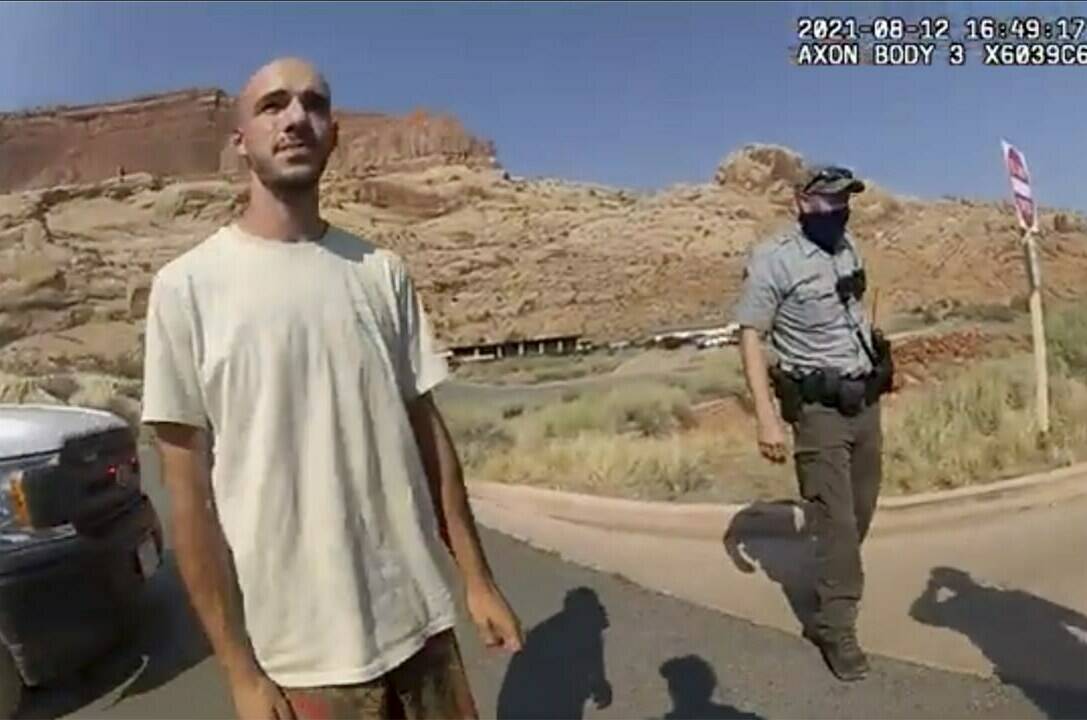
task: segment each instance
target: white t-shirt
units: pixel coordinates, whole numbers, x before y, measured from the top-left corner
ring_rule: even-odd
[[[440,531],[405,402],[431,389],[447,376],[447,365],[435,351],[427,317],[404,265],[397,256],[334,227],[316,242],[281,242],[253,237],[231,224],[163,267],[153,279],[147,319],[143,421],[182,423],[211,429],[215,454],[212,477],[215,502],[243,592],[246,626],[261,667],[279,686],[301,687],[364,682],[387,672],[414,654],[429,636],[454,626],[456,571]]]

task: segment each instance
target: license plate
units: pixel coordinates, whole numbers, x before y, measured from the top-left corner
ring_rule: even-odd
[[[143,541],[140,545],[137,552],[141,573],[145,579],[150,577],[157,569],[160,563],[160,558],[154,541],[151,537]]]

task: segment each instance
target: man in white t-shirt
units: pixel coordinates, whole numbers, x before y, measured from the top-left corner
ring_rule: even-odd
[[[146,332],[143,422],[154,429],[172,502],[174,542],[183,582],[226,676],[237,712],[242,718],[349,717],[475,717],[476,711],[454,636],[457,588],[463,587],[468,610],[487,645],[516,653],[524,642],[520,625],[492,577],[474,524],[456,452],[430,392],[448,373],[436,352],[426,314],[404,264],[397,256],[323,222],[318,209],[319,180],[338,139],[328,84],[310,64],[282,58],[257,71],[239,97],[234,145],[249,167],[250,199],[244,215],[160,269],[151,286]]]

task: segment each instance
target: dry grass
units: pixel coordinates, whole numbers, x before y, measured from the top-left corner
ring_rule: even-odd
[[[137,382],[105,374],[66,374],[34,377],[0,375],[0,403],[30,404],[35,403],[77,406],[107,410],[121,416],[134,430],[139,426],[141,385]]]
[[[679,370],[667,379],[668,384],[683,389],[694,403],[722,397],[743,397],[747,393],[739,351],[720,351],[698,355],[692,364]]]
[[[1046,322],[1047,347],[1051,362],[1058,371],[1083,380],[1087,380],[1087,302],[1060,304],[1048,311]]]
[[[537,407],[476,408],[452,407],[446,411],[460,429],[456,436],[470,479],[551,487],[597,494],[659,500],[706,499],[736,501],[795,495],[792,467],[774,469],[757,454],[752,426],[724,430],[693,427],[691,406],[710,396],[747,397],[737,353],[700,354],[686,367],[621,388],[570,392],[559,400]],[[907,392],[885,409],[885,489],[889,495],[965,486],[1087,459],[1087,303],[1048,309],[1047,328],[1051,366],[1051,431],[1044,443],[1039,442],[1035,417],[1033,359],[1028,353],[984,361],[944,381]]]
[[[597,431],[588,431],[577,435],[544,443],[530,451],[520,447],[489,456],[474,469],[473,477],[482,480],[559,488],[595,494],[658,500],[673,500],[713,484],[725,454],[720,438],[709,433],[694,433],[684,436],[675,435],[647,438],[635,435],[614,435]]]
[[[494,453],[507,451],[513,447],[513,437],[505,426],[502,409],[483,407],[465,404],[457,404],[452,411],[448,406],[443,409],[448,428],[454,440],[462,462],[467,469],[474,469]]]
[[[572,380],[612,372],[622,363],[624,356],[620,354],[597,354],[587,355],[523,357],[464,364],[456,369],[456,375],[459,379],[500,384],[531,384]]]
[[[943,383],[911,393],[894,412],[887,413],[885,433],[886,487],[892,494],[951,488],[994,480],[1087,459],[1087,301],[1055,305],[1047,311],[1046,330],[1050,375],[1050,434],[1042,443],[1038,437],[1033,356],[1021,353],[1007,358],[983,362]]]
[[[667,382],[649,380],[633,385],[626,383],[617,387],[568,392],[559,401],[527,409],[517,406],[487,408],[460,404],[445,408],[469,479],[570,489],[593,493],[660,500],[675,499],[710,488],[718,481],[721,469],[735,463],[736,456],[750,445],[747,439],[725,440],[720,433],[696,430],[692,404],[709,395],[726,393],[736,386],[734,380],[720,375],[737,370],[739,366],[724,360],[694,368]]]
[[[553,439],[571,439],[583,433],[596,432],[615,435],[627,433],[635,433],[642,436],[661,436],[677,430],[685,422],[690,425],[691,410],[688,396],[681,390],[657,383],[649,383],[633,388],[592,391],[577,396],[567,395],[568,401],[546,406],[513,421],[520,443],[532,446]]]
[[[950,488],[987,481],[1080,459],[1087,448],[1087,384],[1060,373],[1051,378],[1051,432],[1046,444],[1039,444],[1035,411],[1033,358],[1021,355],[1013,358],[986,362],[941,385],[917,392],[894,413],[888,413],[885,441],[886,480],[888,492],[901,493]]]

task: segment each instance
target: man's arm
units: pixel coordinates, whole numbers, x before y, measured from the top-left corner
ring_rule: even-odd
[[[746,381],[753,398],[756,413],[758,441],[761,453],[773,463],[785,462],[785,441],[784,432],[771,396],[767,367],[761,341],[761,335],[770,331],[782,299],[781,289],[783,281],[780,265],[775,259],[773,245],[758,248],[753,252],[744,271],[744,280],[736,311],[736,320],[741,328],[741,355]]]
[[[245,627],[240,591],[232,561],[214,506],[210,483],[205,431],[180,424],[156,424],[154,428],[162,465],[162,478],[170,496],[173,540],[180,571],[191,601],[217,657],[230,677],[245,677],[259,670]]]
[[[189,598],[217,658],[223,668],[240,718],[271,718],[287,720],[293,717],[293,712],[280,691],[263,672],[257,661],[245,627],[242,599],[231,556],[216,513],[210,484],[206,435],[202,429],[174,423],[152,423],[161,460],[162,478],[170,496],[172,537],[181,576]]]
[[[154,431],[161,462],[162,480],[171,498],[172,534],[180,572],[189,597],[215,653],[225,671],[239,718],[288,720],[293,714],[283,695],[259,667],[245,628],[241,596],[231,557],[214,506],[210,477],[207,426],[208,414],[197,369],[201,361],[196,352],[199,329],[190,299],[184,289],[188,284],[158,274],[152,282],[145,329],[144,379],[141,417],[144,424]]]
[[[471,509],[460,463],[447,427],[429,392],[411,401],[408,406],[409,415],[425,468],[442,534],[449,546],[469,586],[494,584],[493,576],[485,556]]]
[[[422,458],[441,531],[459,567],[466,586],[470,610],[487,644],[506,648],[515,651],[520,649],[523,639],[519,623],[498,588],[486,558],[471,509],[461,467],[451,436],[430,392],[408,402],[408,413]]]
[[[755,328],[742,327],[740,339],[741,357],[747,385],[753,397],[757,420],[761,422],[777,418],[776,409],[773,403],[770,388],[768,371],[759,333]]]
[[[757,423],[758,441],[761,453],[769,460],[776,463],[784,463],[786,458],[785,439],[784,431],[771,395],[767,367],[758,330],[744,326],[741,331],[741,355],[746,381],[753,398]]]

